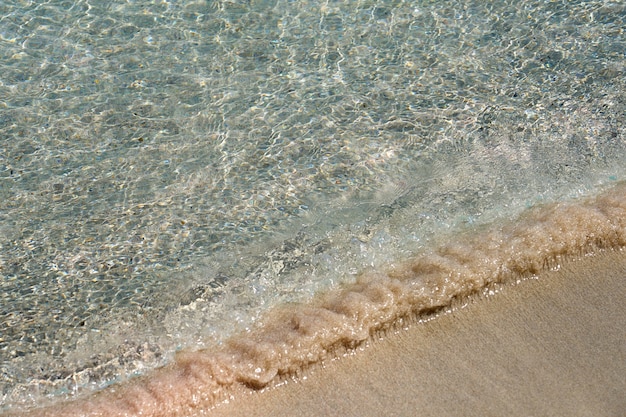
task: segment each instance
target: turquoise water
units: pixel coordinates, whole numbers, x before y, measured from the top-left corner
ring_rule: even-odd
[[[592,194],[626,177],[625,95],[626,71],[626,7],[620,2],[471,1],[213,2],[48,2],[8,1],[0,5],[0,399],[1,406],[28,405],[98,389],[168,362],[176,350],[212,346],[255,322],[261,313],[277,303],[308,299],[321,290],[352,280],[359,271],[390,264],[467,228],[511,217],[536,204]]]

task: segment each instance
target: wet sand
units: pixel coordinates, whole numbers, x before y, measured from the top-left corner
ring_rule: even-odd
[[[609,251],[566,263],[557,271],[543,272],[535,279],[529,279],[514,285],[504,285],[495,295],[476,297],[464,307],[421,323],[414,323],[406,329],[394,330],[351,355],[313,367],[299,377],[262,391],[246,390],[235,393],[230,402],[212,410],[210,416],[439,416],[444,415],[479,416],[624,416],[626,406],[626,251]]]

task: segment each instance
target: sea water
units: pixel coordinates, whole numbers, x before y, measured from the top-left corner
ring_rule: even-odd
[[[173,362],[177,352],[220,350],[231,335],[245,334],[259,324],[272,307],[309,302],[315,294],[352,284],[369,271],[402,268],[403,260],[499,222],[504,223],[544,205],[598,195],[626,178],[626,33],[626,6],[620,1],[319,1],[96,1],[3,1],[0,13],[0,410],[27,408],[86,395]],[[428,293],[428,280],[417,280]]]

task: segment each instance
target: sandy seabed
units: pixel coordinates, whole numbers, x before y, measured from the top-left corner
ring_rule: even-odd
[[[608,251],[565,263],[558,271],[543,272],[537,278],[502,287],[495,295],[475,298],[464,307],[422,323],[416,323],[407,329],[392,332],[351,355],[314,367],[301,377],[262,391],[239,392],[228,402],[207,413],[212,416],[399,416],[625,416],[626,410],[626,251]]]

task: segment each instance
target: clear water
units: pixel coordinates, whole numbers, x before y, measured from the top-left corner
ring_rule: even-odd
[[[383,1],[276,1],[124,1],[4,1],[0,6],[0,408],[88,392],[162,365],[180,348],[209,347],[255,322],[261,313],[277,303],[308,299],[319,291],[352,279],[362,270],[392,263],[466,228],[513,216],[536,204],[595,193],[626,176],[626,32],[626,6],[620,1]]]

